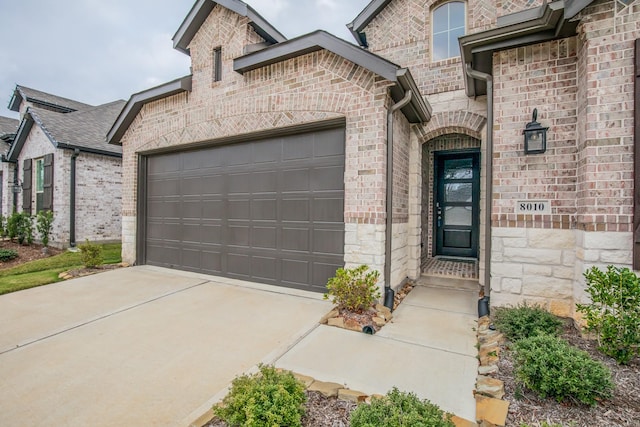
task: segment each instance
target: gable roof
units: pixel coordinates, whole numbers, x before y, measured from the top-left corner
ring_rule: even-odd
[[[190,56],[188,46],[193,38],[216,5],[224,7],[242,16],[249,18],[250,24],[259,35],[270,44],[274,44],[287,39],[250,6],[239,0],[197,0],[192,8],[172,39],[174,42],[174,48]]]
[[[0,136],[7,134],[15,134],[19,125],[19,120],[7,117],[0,116]]]
[[[14,142],[7,156],[9,161],[16,161],[34,124],[38,125],[56,148],[71,149],[79,149],[80,151],[116,157],[122,157],[121,147],[106,144],[105,136],[111,125],[125,104],[124,99],[90,108],[85,110],[63,114],[31,107],[27,111],[20,125]]]
[[[499,17],[497,21],[497,27],[484,31],[463,36],[459,38],[461,57],[463,66],[483,73],[492,74],[493,53],[502,50],[569,37],[575,35],[579,19],[572,19],[594,0],[559,0],[530,9]],[[475,79],[465,72],[465,84],[467,96],[478,96],[486,94],[486,83]]]
[[[358,15],[352,22],[346,25],[360,46],[367,48],[368,46],[365,33],[363,31],[368,24],[392,1],[390,0],[372,0]]]
[[[309,53],[323,49],[330,51],[388,80],[397,83],[391,89],[392,98],[397,102],[402,99],[407,91],[411,90],[414,95],[408,105],[401,109],[404,114],[411,123],[422,123],[431,119],[431,108],[427,101],[423,99],[409,70],[401,67],[381,57],[371,53],[322,30],[316,31],[238,58],[234,59],[234,70],[242,73]]]
[[[23,86],[17,85],[14,91],[8,107],[10,110],[18,112],[23,101],[28,101],[38,106],[62,113],[67,113],[93,107],[92,105],[51,94]]]

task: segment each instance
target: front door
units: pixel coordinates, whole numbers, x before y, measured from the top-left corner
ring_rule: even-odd
[[[477,258],[478,253],[479,229],[479,190],[480,186],[479,171],[479,151],[467,151],[465,152],[449,152],[435,153],[436,172],[435,223],[435,232],[436,236],[435,249],[436,255]]]

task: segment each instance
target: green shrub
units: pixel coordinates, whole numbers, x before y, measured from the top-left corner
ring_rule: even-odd
[[[588,304],[577,304],[577,310],[585,314],[587,329],[598,334],[599,350],[614,358],[618,363],[626,364],[639,354],[640,348],[640,278],[627,268],[620,268],[608,266],[606,273],[595,267],[588,270],[584,273],[587,284],[586,291],[590,296],[592,303]]]
[[[233,380],[230,391],[219,406],[214,406],[213,411],[216,416],[232,426],[258,427],[301,426],[301,419],[304,413],[306,398],[304,385],[289,372],[278,372],[274,367],[261,365],[259,374],[253,375],[243,375]]]
[[[0,237],[4,238],[7,237],[7,233],[6,224],[7,218],[2,215],[0,215]]]
[[[421,400],[413,393],[401,392],[395,387],[382,398],[373,398],[370,404],[361,404],[350,414],[350,426],[355,427],[454,427],[450,414],[446,414],[436,405],[426,400]]]
[[[53,219],[53,211],[40,211],[37,215],[36,227],[41,239],[43,246],[47,248],[49,241],[49,237],[52,229]]]
[[[20,213],[13,213],[7,220],[7,235],[11,240],[16,239],[19,244],[33,244],[33,226],[32,217],[28,214],[24,212]]]
[[[79,245],[78,247],[81,253],[81,258],[83,265],[87,268],[94,268],[102,264],[103,260],[102,247],[99,245],[92,243],[86,240],[85,244]]]
[[[0,249],[0,261],[5,262],[10,261],[18,257],[18,255],[17,251],[10,249]]]
[[[584,404],[593,405],[599,400],[610,398],[613,388],[610,370],[600,362],[592,359],[588,353],[571,346],[561,338],[543,334],[525,338],[515,343],[514,359],[515,363],[515,372],[517,380],[544,398],[551,397],[560,402],[566,399],[574,399]]]
[[[530,306],[525,303],[514,307],[501,307],[494,310],[493,322],[497,329],[501,331],[510,341],[515,341],[535,335],[542,334],[546,334],[556,336],[560,334],[563,322],[555,316],[539,306]]]
[[[328,299],[333,298],[331,302],[340,308],[344,308],[351,311],[364,311],[371,307],[380,297],[380,293],[377,283],[380,273],[375,270],[367,272],[370,268],[364,264],[356,268],[348,269],[341,268],[336,271],[336,275],[328,280],[327,287],[328,292],[324,294],[324,299]]]

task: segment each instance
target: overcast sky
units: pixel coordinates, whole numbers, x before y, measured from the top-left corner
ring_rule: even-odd
[[[16,84],[95,105],[119,99],[128,99],[131,94],[189,74],[189,57],[173,49],[171,39],[196,0],[0,0],[1,33],[0,38],[0,115],[18,118],[7,107]],[[345,24],[352,21],[370,0],[249,0],[245,1],[289,39],[322,28],[353,43]]]

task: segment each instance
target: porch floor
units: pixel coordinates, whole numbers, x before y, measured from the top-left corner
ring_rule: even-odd
[[[432,276],[440,276],[456,278],[473,279],[478,279],[478,263],[476,259],[466,259],[439,257],[428,258],[422,267],[422,271],[423,275]]]

